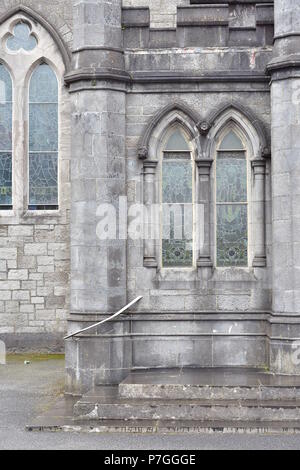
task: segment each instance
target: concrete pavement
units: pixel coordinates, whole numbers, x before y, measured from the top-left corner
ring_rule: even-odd
[[[265,435],[233,434],[161,435],[116,434],[97,434],[57,432],[29,432],[25,430],[25,426],[33,421],[36,416],[48,410],[62,393],[64,385],[64,356],[9,356],[6,366],[0,366],[0,449],[72,449],[137,450],[143,449],[172,450],[181,450],[242,449],[300,449],[300,435]],[[24,365],[25,360],[29,360],[30,364]]]

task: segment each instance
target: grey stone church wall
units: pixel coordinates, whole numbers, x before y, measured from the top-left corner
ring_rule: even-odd
[[[292,88],[285,88],[285,74],[276,68],[294,68],[298,28],[289,8],[280,0],[276,0],[275,18],[278,38],[273,49],[274,29],[273,2],[260,1],[230,2],[136,0],[24,1],[21,5],[34,11],[55,33],[57,46],[66,65],[63,88],[61,189],[63,196],[59,215],[28,218],[20,211],[14,219],[2,218],[0,230],[0,334],[12,349],[61,348],[67,317],[70,332],[104,318],[139,295],[144,297],[130,314],[99,330],[67,341],[67,392],[80,393],[97,383],[115,383],[120,381],[131,368],[231,366],[270,367],[276,372],[298,373],[285,353],[298,334],[298,300],[297,255],[293,259],[293,266],[287,269],[292,254],[297,252],[298,237],[293,224],[282,229],[282,202],[275,199],[292,193],[297,200],[298,167],[291,148],[294,184],[282,189],[280,160],[282,140],[276,136],[276,129],[286,122],[286,135],[292,135],[296,146],[298,131],[285,117],[293,105]],[[135,239],[101,240],[97,237],[98,205],[107,202],[118,208],[119,197],[127,196],[129,204],[158,202],[157,181],[158,150],[165,119],[186,123],[191,132],[199,176],[205,188],[200,194],[206,209],[205,244],[194,270],[160,269],[158,245]],[[245,133],[251,134],[250,191],[252,195],[249,223],[249,268],[215,268],[214,160],[217,128],[230,115]],[[1,2],[0,16],[19,7],[20,1]],[[282,251],[278,233],[288,239]],[[276,57],[293,55],[280,65]],[[287,98],[281,106],[277,97],[285,93]],[[281,266],[282,252],[287,255],[286,265]],[[297,212],[294,205],[291,215],[296,222]],[[287,166],[284,176],[290,180],[291,175]],[[270,74],[274,94],[270,97]],[[294,81],[297,87],[299,76],[297,71]],[[279,227],[275,234],[271,227]]]

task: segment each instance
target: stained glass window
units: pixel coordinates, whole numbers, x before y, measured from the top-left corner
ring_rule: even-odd
[[[232,131],[226,135],[221,144],[217,155],[216,178],[217,223],[217,265],[221,267],[230,266],[248,266],[248,218],[247,195],[247,164],[246,155],[241,139]]]
[[[0,209],[11,209],[12,205],[12,81],[9,73],[5,67],[0,63]]]
[[[182,133],[177,129],[169,138],[163,153],[162,170],[162,261],[163,267],[187,267],[192,266],[193,262],[193,166],[190,149]]]
[[[58,84],[56,76],[52,69],[46,64],[41,64],[35,70],[31,78],[29,96],[29,207],[32,209],[56,209],[58,202],[58,111]]]

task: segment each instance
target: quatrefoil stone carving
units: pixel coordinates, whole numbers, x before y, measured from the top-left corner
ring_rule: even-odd
[[[28,24],[23,22],[20,22],[15,25],[13,30],[13,34],[11,34],[7,40],[7,47],[10,51],[14,52],[18,52],[21,50],[28,51],[32,51],[37,45],[37,41],[35,37],[31,32],[31,30]]]

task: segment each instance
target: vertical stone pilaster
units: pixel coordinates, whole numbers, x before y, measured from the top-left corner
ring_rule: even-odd
[[[199,253],[197,263],[198,268],[211,268],[213,264],[212,262],[211,247],[211,226],[210,221],[211,199],[211,168],[213,161],[212,159],[198,159],[196,163],[198,171],[198,199],[196,202],[198,210],[197,218],[198,236],[198,251]]]
[[[258,159],[251,162],[254,177],[253,186],[252,204],[253,208],[252,216],[254,231],[253,229],[254,249],[253,267],[266,267],[266,254],[265,231],[265,184],[266,160],[258,160]]]
[[[300,3],[296,0],[275,0],[275,33],[274,56],[268,67],[271,78],[272,143],[272,196],[273,214],[272,218],[273,240],[273,259],[272,264],[273,280],[273,315],[270,332],[270,368],[277,373],[293,374],[300,374],[300,366],[295,357],[295,340],[300,338],[300,237],[300,215],[299,211],[300,191],[300,161],[299,157],[300,147],[300,106],[298,97],[300,90],[300,59],[299,46],[300,24]]]
[[[73,69],[66,77],[73,105],[72,121],[71,214],[71,311],[70,332],[85,325],[87,321],[94,324],[100,316],[114,313],[127,304],[126,275],[126,240],[124,236],[119,237],[118,223],[120,197],[126,196],[125,146],[126,77],[122,44],[121,13],[121,0],[83,0],[74,3],[74,36]],[[117,341],[114,337],[102,339],[103,329],[98,332],[101,337],[93,336],[86,339],[67,340],[67,363],[69,391],[86,390],[98,383],[112,383],[120,381],[125,375],[130,362],[131,355],[126,353],[126,345],[121,335],[126,332],[127,324],[121,321],[110,325],[111,332],[120,335]],[[107,221],[107,231],[103,220]],[[90,331],[95,336],[96,331]]]

